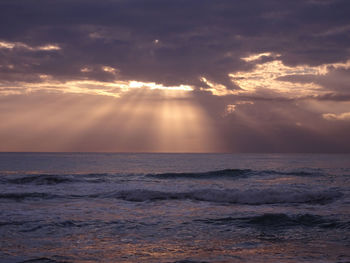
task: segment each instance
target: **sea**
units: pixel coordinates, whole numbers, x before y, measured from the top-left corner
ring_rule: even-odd
[[[231,262],[350,262],[350,155],[332,154],[202,154],[52,153],[0,153],[0,262],[42,263],[65,262],[164,262],[168,263]]]

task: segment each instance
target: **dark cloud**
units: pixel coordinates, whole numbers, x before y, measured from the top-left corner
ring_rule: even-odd
[[[102,64],[120,68],[120,78],[176,84],[185,83],[198,85],[198,79],[201,75],[232,88],[236,88],[227,78],[227,74],[247,67],[239,58],[250,53],[273,52],[281,54],[283,62],[290,65],[305,64],[315,65],[344,61],[349,55],[348,45],[350,45],[349,30],[341,30],[345,25],[349,25],[350,6],[347,1],[279,1],[275,0],[261,1],[225,1],[193,0],[163,1],[157,0],[143,1],[139,0],[123,1],[116,0],[104,1],[89,0],[51,1],[42,0],[34,1],[6,0],[0,2],[0,40],[19,41],[34,45],[49,43],[58,43],[63,49],[60,54],[45,55],[35,54],[21,55],[21,59],[39,61],[39,65],[31,69],[67,78],[80,76],[79,68],[85,65],[92,66]]]
[[[0,43],[20,43],[13,47],[0,46],[0,94],[25,93],[25,84],[45,82],[41,75],[49,75],[53,80],[63,82],[71,80],[93,80],[103,82],[135,80],[173,86],[183,84],[195,86],[191,99],[203,109],[224,142],[218,149],[224,151],[252,152],[256,151],[315,152],[350,152],[350,143],[347,135],[350,131],[349,123],[339,122],[335,123],[323,118],[323,114],[342,114],[347,104],[341,110],[319,104],[329,102],[349,103],[350,68],[344,65],[350,58],[350,4],[348,0],[240,0],[236,1],[228,0],[105,0],[1,0],[0,5]],[[69,136],[69,131],[74,134],[74,125],[67,130],[61,128],[75,122],[73,116],[79,119],[83,115],[82,108],[89,108],[89,103],[97,103],[96,110],[102,109],[104,103],[121,105],[128,101],[137,104],[136,91],[125,93],[118,103],[109,98],[104,101],[98,96],[97,102],[88,95],[70,95],[57,93],[54,88],[50,93],[44,92],[29,96],[22,95],[1,97],[3,104],[0,109],[0,117],[12,120],[33,108],[32,114],[26,115],[31,121],[22,120],[15,123],[0,126],[0,138],[6,138],[8,146],[25,144],[29,150],[39,138],[43,138],[42,149],[50,149],[52,136]],[[256,67],[280,59],[286,67],[304,66],[314,67],[327,64],[342,63],[342,66],[330,66],[327,73],[322,75],[313,73],[305,74],[292,73],[277,77],[282,86],[286,83],[301,84],[287,94],[264,87],[251,92],[228,92],[226,96],[214,96],[209,90],[211,86],[200,81],[201,76],[216,85],[221,84],[231,91],[242,91],[240,87],[231,81],[228,74],[238,72],[252,72]],[[116,150],[122,144],[122,149],[137,150],[138,144],[144,151],[156,149],[144,137],[153,137],[155,132],[146,124],[154,121],[151,117],[141,118],[130,138],[123,143],[122,137],[127,133],[119,130],[117,142],[110,144],[107,139],[114,137],[120,123],[127,122],[128,116],[117,117],[109,116],[99,122],[114,120],[102,130],[96,123],[75,141],[77,149],[82,150],[93,137],[90,150]],[[77,103],[77,108],[68,107],[74,114],[65,121],[59,116],[56,124],[50,124],[50,114],[57,115],[54,101],[63,107]],[[48,124],[41,130],[33,130],[25,136],[24,127],[34,120],[39,121],[43,113]],[[312,94],[293,93],[297,88],[312,83],[321,87]],[[254,61],[245,61],[240,59],[258,53],[267,53]],[[50,50],[38,49],[48,44],[57,45],[60,49]],[[235,105],[235,110],[227,114],[227,105]],[[104,70],[105,66],[112,67],[115,71]],[[312,104],[314,108],[307,108],[306,103]],[[16,110],[16,104],[24,108]],[[53,132],[47,135],[47,129]],[[240,101],[251,101],[245,104]],[[41,111],[46,108],[46,114]]]

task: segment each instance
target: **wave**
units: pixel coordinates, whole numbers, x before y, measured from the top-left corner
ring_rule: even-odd
[[[17,201],[21,201],[25,199],[52,199],[60,197],[58,195],[54,195],[47,193],[40,193],[34,192],[30,192],[28,193],[0,193],[0,199],[9,199]]]
[[[90,231],[87,229],[102,229],[106,227],[111,227],[121,229],[129,230],[133,229],[137,229],[140,227],[149,226],[153,226],[156,224],[133,220],[127,219],[129,220],[110,220],[106,221],[102,220],[69,220],[53,222],[45,222],[41,220],[37,221],[30,221],[21,223],[21,222],[12,223],[12,222],[7,223],[5,222],[4,226],[10,227],[15,226],[18,231],[24,233],[40,231],[44,232],[49,231],[49,232],[53,229],[86,229],[86,231]]]
[[[145,175],[148,177],[153,177],[161,179],[172,179],[181,178],[202,179],[214,178],[223,177],[239,177],[247,175],[253,172],[252,170],[248,169],[223,169],[225,170],[210,171],[206,172],[192,173],[171,173],[149,174]]]
[[[304,176],[308,177],[313,176],[320,176],[324,175],[324,174],[317,171],[313,172],[303,171],[291,171],[287,172],[271,170],[265,170],[261,171],[261,174],[281,175],[285,175],[300,176]]]
[[[199,219],[194,221],[201,222],[209,224],[220,225],[231,225],[233,224],[237,226],[246,227],[247,225],[259,227],[272,227],[276,228],[283,227],[283,228],[288,227],[302,226],[303,227],[310,227],[331,228],[346,229],[350,228],[350,222],[342,222],[338,220],[332,219],[325,219],[324,217],[317,215],[307,214],[289,215],[281,213],[273,214],[275,213],[269,213],[258,216],[246,217],[231,217],[212,219]]]
[[[272,189],[256,190],[258,189],[247,190],[243,191],[234,189],[219,190],[213,189],[206,189],[187,192],[165,192],[140,189],[139,190],[133,189],[135,190],[121,191],[113,194],[109,194],[105,197],[113,197],[127,201],[140,202],[146,201],[169,200],[173,199],[178,200],[182,200],[186,199],[198,201],[205,201],[221,203],[231,203],[253,205],[288,203],[317,203],[322,204],[330,202],[342,196],[342,193],[334,190],[318,191],[279,191]]]
[[[2,221],[4,222],[0,222],[0,227],[15,226],[21,226],[25,224],[34,222],[36,221]]]
[[[80,195],[76,194],[60,195],[53,194],[42,192],[19,192],[17,193],[0,193],[0,199],[7,199],[17,201],[21,201],[29,199],[31,200],[54,199],[83,199],[94,198],[103,197],[103,195],[99,194]]]
[[[46,174],[26,175],[21,177],[15,178],[1,178],[0,183],[7,184],[18,184],[23,185],[27,184],[42,185],[53,185],[65,183],[78,183],[76,182],[92,183],[107,182],[107,177],[112,175],[106,174],[89,174],[85,174],[65,175]]]
[[[43,185],[52,185],[66,183],[74,183],[81,182],[94,183],[107,182],[116,177],[122,174],[95,173],[89,173],[87,174],[73,174],[67,175],[45,174],[30,174],[16,178],[0,178],[0,183],[5,184],[18,184],[22,185],[26,184]],[[212,171],[201,173],[173,173],[151,174],[146,174],[145,177],[151,177],[161,179],[190,178],[193,179],[205,179],[225,177],[231,178],[236,177],[240,177],[251,174],[253,171],[249,169],[224,169],[226,170]],[[125,180],[129,176],[135,176],[135,174],[124,174],[123,177]]]
[[[20,231],[23,232],[33,232],[40,229],[47,227],[63,228],[78,227],[78,228],[90,225],[88,223],[80,222],[72,220],[68,220],[66,221],[53,223],[47,224],[41,224],[31,228]]]
[[[280,175],[303,176],[317,176],[324,175],[318,172],[296,171],[285,172],[281,171],[269,170],[263,170],[239,169],[223,169],[225,170],[220,170],[204,172],[192,173],[167,173],[151,174],[147,174],[146,177],[151,177],[161,179],[179,179],[183,178],[194,179],[200,179],[223,178],[230,178],[235,179],[242,178],[250,176],[265,175]]]
[[[37,185],[50,185],[74,183],[97,183],[114,182],[117,177],[120,182],[121,179],[126,180],[130,179],[130,176],[135,176],[135,174],[120,174],[98,173],[89,173],[85,174],[30,174],[19,177],[11,178],[12,176],[9,175],[0,177],[0,184],[15,184],[24,185],[28,184]],[[262,170],[240,169],[225,169],[223,170],[219,170],[204,172],[192,173],[188,172],[182,173],[164,173],[146,174],[143,176],[160,179],[238,179],[253,176],[275,175],[306,176],[318,176],[323,175],[318,172],[297,171],[293,172],[284,172],[272,170]]]
[[[49,258],[43,257],[39,257],[41,258],[36,258],[23,261],[17,262],[20,263],[70,263],[69,261],[65,261],[57,260]]]
[[[325,204],[333,201],[344,195],[340,192],[332,189],[320,191],[312,190],[296,191],[289,190],[263,189],[252,189],[248,190],[228,189],[221,190],[215,189],[203,189],[184,192],[171,192],[142,189],[133,189],[127,190],[104,193],[97,193],[86,195],[68,194],[70,195],[57,195],[46,193],[39,193],[35,192],[31,193],[4,193],[0,194],[0,199],[9,199],[17,201],[21,201],[27,199],[44,199],[71,198],[75,199],[102,198],[114,198],[134,202],[156,201],[167,200],[183,200],[204,201],[218,203],[243,204],[250,205],[276,204],[289,203],[304,203]]]
[[[46,224],[42,224],[41,222],[36,222],[39,223],[35,226],[20,231],[23,232],[32,232],[45,228],[49,227],[60,228],[79,228],[93,226],[95,227],[103,225],[112,225],[119,224],[121,223],[117,221],[105,222],[97,220],[91,221],[83,221],[71,220],[67,220],[65,221],[55,222]]]
[[[76,181],[72,178],[67,176],[54,175],[46,174],[40,174],[38,175],[31,175],[23,177],[11,179],[7,179],[8,184],[9,183],[16,184],[30,184],[47,185],[64,183],[68,183]]]

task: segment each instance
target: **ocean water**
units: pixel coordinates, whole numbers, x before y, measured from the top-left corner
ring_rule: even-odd
[[[81,153],[68,154],[40,153],[0,153],[0,262],[183,262],[350,262],[350,155],[272,154],[105,154]]]

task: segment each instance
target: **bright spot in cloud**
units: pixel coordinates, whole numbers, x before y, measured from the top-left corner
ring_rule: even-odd
[[[277,80],[280,77],[291,75],[321,74],[319,68],[314,68],[305,66],[301,66],[293,67],[285,66],[280,60],[276,60],[265,63],[257,65],[255,69],[249,72],[238,72],[233,74],[229,74],[233,81],[245,91],[252,92],[256,91],[259,88],[270,89],[281,92],[290,92],[294,93],[297,91],[303,93],[307,91],[318,89],[321,87],[317,85],[312,83],[303,84],[302,85],[289,82]]]
[[[40,74],[39,77],[41,79],[50,79],[50,76],[45,74]]]
[[[21,42],[14,42],[0,41],[0,50],[1,48],[5,49],[9,49],[20,48],[32,51],[45,51],[58,50],[62,49],[57,45],[53,44],[49,44],[41,46],[34,47]]]
[[[238,105],[252,105],[255,103],[252,101],[239,101],[235,103]]]
[[[35,47],[32,49],[37,50],[42,50],[46,51],[47,49],[47,51],[52,50],[60,50],[61,48],[57,45],[47,45],[43,46],[40,46],[36,48]]]
[[[301,65],[293,67],[284,65],[282,61],[278,59],[281,55],[268,52],[267,53],[255,54],[241,59],[247,62],[249,62],[257,60],[264,56],[274,56],[275,60],[258,64],[250,71],[241,71],[229,74],[230,80],[242,89],[240,90],[230,90],[224,85],[213,82],[204,77],[199,79],[209,87],[207,88],[201,88],[201,90],[210,91],[213,95],[218,96],[234,95],[248,93],[254,93],[261,89],[263,90],[276,92],[289,97],[299,97],[309,95],[313,95],[317,92],[319,96],[321,91],[325,93],[328,91],[322,90],[321,86],[312,82],[300,83],[280,79],[283,77],[289,77],[307,75],[311,75],[318,76],[327,74],[331,68],[341,68],[350,69],[350,61],[343,63],[324,64],[319,66],[315,66]]]
[[[309,95],[314,94],[316,91],[319,95],[322,87],[314,83],[295,83],[278,79],[285,76],[318,75],[323,75],[327,74],[330,68],[336,68],[340,67],[349,68],[350,62],[344,63],[324,64],[324,65],[312,67],[313,66],[303,65],[292,67],[284,65],[281,60],[275,60],[264,63],[257,64],[252,71],[242,71],[229,74],[233,82],[244,90],[239,93],[246,92],[252,93],[260,89],[270,90],[294,97]],[[263,56],[271,54],[269,52],[256,55],[245,58],[241,58],[246,61],[251,61]]]
[[[0,95],[19,94],[42,90],[51,91],[57,91],[65,93],[77,93],[95,95],[111,96],[112,97],[119,98],[123,93],[127,92],[131,89],[140,89],[142,88],[150,90],[164,90],[173,94],[165,94],[171,96],[184,96],[188,92],[193,91],[193,87],[189,85],[170,86],[166,86],[152,82],[128,81],[121,81],[107,82],[91,80],[74,80],[63,82],[54,80],[51,76],[42,74],[38,76],[42,82],[18,82],[10,87],[6,85],[6,89],[0,90]],[[84,67],[81,71],[86,72],[90,72]],[[1,88],[1,81],[0,86]]]
[[[202,77],[199,79],[211,88],[200,88],[200,90],[209,91],[214,95],[217,96],[223,96],[233,94],[237,94],[237,91],[232,90],[228,90],[224,85],[212,82],[213,81],[210,81],[204,77]]]
[[[117,72],[118,70],[112,67],[108,66],[104,66],[103,65],[102,70],[106,72],[113,73],[113,74]]]
[[[327,113],[323,114],[322,117],[327,120],[350,120],[350,112],[347,112],[339,114]]]
[[[228,104],[226,107],[224,114],[224,116],[228,116],[228,115],[233,113],[237,110],[237,106],[242,105],[252,105],[255,103],[251,101],[238,101],[236,102],[234,103],[236,104]]]
[[[236,105],[230,104],[226,106],[226,114],[230,114],[234,112],[236,109]]]
[[[83,69],[82,67],[80,71],[84,73],[91,72],[92,70],[92,69],[88,67],[84,67]]]
[[[15,43],[5,42],[1,41],[0,44],[0,48],[7,49],[13,49],[15,47]]]
[[[264,56],[270,56],[273,54],[269,52],[265,52],[267,53],[254,54],[247,57],[240,58],[243,60],[247,62],[249,62],[257,60]],[[276,56],[281,56],[279,55],[278,55]]]
[[[130,81],[127,85],[131,88],[140,88],[144,87],[148,88],[152,90],[156,89],[165,90],[174,90],[189,91],[193,91],[193,87],[188,85],[170,86],[164,86],[161,84],[157,84],[153,82],[148,82],[148,83],[136,81]]]

